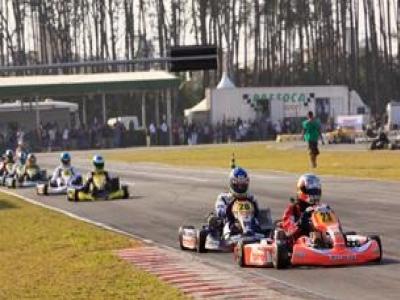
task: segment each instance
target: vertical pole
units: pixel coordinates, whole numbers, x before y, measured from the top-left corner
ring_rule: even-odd
[[[87,124],[87,98],[85,97],[83,97],[82,112],[82,121],[84,126],[88,125]]]
[[[145,91],[142,91],[141,94],[141,100],[142,108],[141,106],[142,116],[142,128],[145,129],[147,128],[146,115],[146,95]]]
[[[160,91],[156,93],[155,106],[155,123],[157,127],[158,128],[160,124],[160,115],[159,104],[161,93]]]
[[[167,89],[166,91],[167,95],[167,121],[168,129],[169,141],[169,145],[172,145],[172,121],[171,104],[171,89]]]
[[[35,97],[36,111],[36,128],[38,129],[40,126],[40,117],[39,104],[38,97]]]
[[[102,96],[102,110],[103,120],[103,124],[106,124],[107,120],[106,117],[107,119],[106,108],[106,95],[103,91]]]

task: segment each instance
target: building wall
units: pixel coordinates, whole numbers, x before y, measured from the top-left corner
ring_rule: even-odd
[[[260,108],[260,103],[268,102],[269,118],[274,122],[282,121],[285,118],[305,117],[308,111],[325,114],[327,118],[334,118],[339,115],[357,114],[357,108],[363,105],[368,113],[369,110],[355,91],[350,92],[346,86],[300,86],[298,87],[254,87],[227,89],[214,89],[210,91],[211,109],[211,122],[214,124],[225,119],[236,119],[239,117],[244,120],[253,120],[261,115]],[[349,104],[349,95],[352,94],[351,100]],[[253,108],[259,108],[258,112]]]

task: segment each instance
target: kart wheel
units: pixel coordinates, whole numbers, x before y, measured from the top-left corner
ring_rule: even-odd
[[[207,252],[207,249],[205,248],[205,244],[208,233],[208,231],[204,230],[199,230],[197,234],[197,252],[199,253],[203,253]]]
[[[275,269],[282,269],[287,268],[290,264],[289,251],[286,242],[278,241],[276,241],[275,250],[272,257],[272,263]]]
[[[48,184],[44,184],[43,189],[43,193],[44,195],[48,195]]]
[[[195,229],[195,227],[193,226],[181,226],[179,229],[179,241],[180,249],[183,250],[189,250],[189,249],[183,246],[183,233],[184,229]]]
[[[128,199],[130,195],[129,194],[128,186],[126,185],[124,185],[120,188],[122,188],[123,194],[123,199]]]
[[[240,268],[245,266],[244,259],[244,245],[242,241],[239,241],[235,247],[235,256],[236,262]]]
[[[380,253],[379,257],[375,260],[374,261],[374,262],[379,263],[381,262],[382,258],[382,245],[380,237],[377,235],[369,235],[368,238],[368,240],[375,240],[378,244],[380,252]]]
[[[10,188],[14,188],[15,190],[16,186],[16,179],[12,179],[11,184],[9,187]]]

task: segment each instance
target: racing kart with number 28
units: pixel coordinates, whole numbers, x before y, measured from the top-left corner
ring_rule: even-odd
[[[54,182],[49,181],[44,183],[37,183],[36,190],[38,195],[63,195],[67,194],[67,190],[69,187],[78,189],[82,187],[82,178],[80,175],[74,176],[69,169],[65,169],[67,170],[63,170],[61,176]]]
[[[232,208],[232,211],[236,220],[234,230],[228,234],[224,232],[225,221],[224,218],[216,217],[212,212],[208,218],[208,223],[197,229],[193,226],[181,226],[179,229],[179,242],[181,250],[196,250],[201,253],[209,251],[213,251],[232,252],[235,244],[242,239],[251,240],[258,240],[269,235],[273,227],[271,213],[268,208],[260,210],[258,218],[259,224],[255,225],[254,210],[253,205],[247,199],[242,201],[236,201]]]
[[[375,235],[365,236],[357,234],[354,232],[343,232],[342,227],[334,211],[327,205],[317,205],[309,212],[309,220],[312,231],[310,236],[302,236],[291,243],[283,230],[278,223],[274,231],[274,237],[263,239],[255,243],[251,241],[241,241],[236,244],[234,251],[234,257],[239,266],[255,266],[274,267],[279,269],[291,266],[327,266],[350,265],[364,264],[372,262],[380,262],[382,257],[382,245],[379,236]]]

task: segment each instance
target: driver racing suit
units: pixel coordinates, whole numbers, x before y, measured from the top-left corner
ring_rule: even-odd
[[[306,212],[307,208],[313,206],[297,199],[296,203],[292,203],[285,209],[282,221],[282,226],[287,236],[291,238],[293,242],[298,238],[303,235],[307,235],[308,236],[311,230],[309,223],[309,216]]]
[[[81,180],[81,176],[77,170],[73,167],[71,166],[67,166],[59,165],[54,171],[50,180],[50,185],[54,187],[57,187],[61,185],[78,185]]]
[[[23,168],[20,176],[19,179],[21,182],[25,180],[35,181],[41,179],[41,176],[40,171],[41,171],[40,167],[36,164],[29,165],[27,162]]]
[[[235,198],[233,194],[229,193],[221,193],[218,197],[215,206],[216,213],[218,217],[223,217],[226,219],[226,223],[224,227],[224,236],[231,234],[231,232],[235,230],[235,226],[236,220],[233,214],[232,210],[233,204],[237,201],[242,201],[246,200],[252,203],[254,208],[254,219],[255,223],[254,225],[257,232],[258,220],[259,209],[257,200],[255,199],[253,195],[249,194],[244,198],[238,199],[240,198]]]

